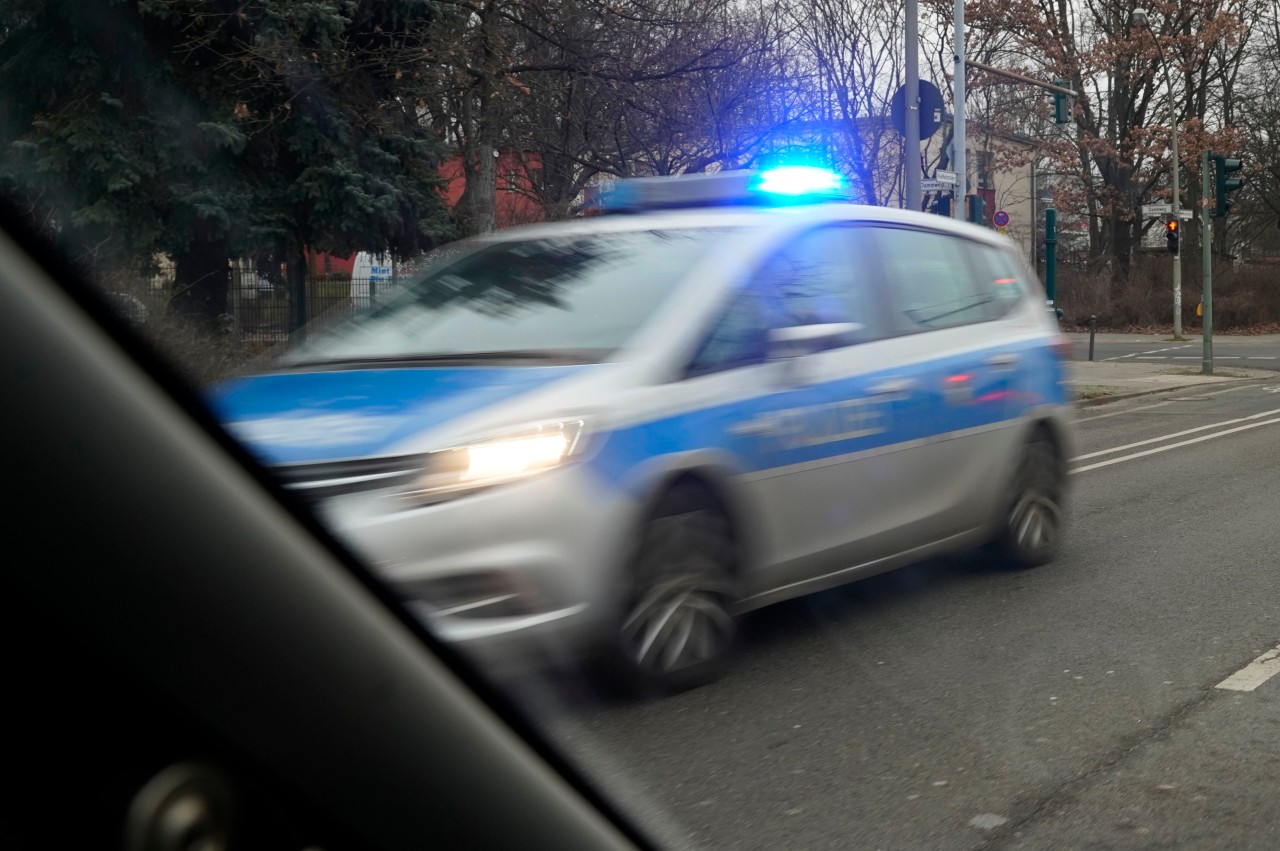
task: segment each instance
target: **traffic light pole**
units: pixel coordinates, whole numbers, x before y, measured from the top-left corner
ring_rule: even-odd
[[[1206,150],[1202,156],[1201,169],[1202,188],[1201,199],[1202,295],[1202,375],[1213,375],[1212,312],[1212,257],[1210,199],[1213,195],[1212,178],[1210,174],[1210,153]]]
[[[1057,243],[1056,226],[1056,209],[1050,207],[1045,210],[1045,245],[1046,261],[1045,280],[1047,301],[1051,309],[1055,306],[1056,298],[1056,247]]]
[[[1173,322],[1173,340],[1182,340],[1182,307],[1181,242],[1180,238],[1173,259],[1172,277],[1174,309]],[[1179,222],[1179,230],[1181,230],[1180,205],[1180,170],[1176,111],[1171,107],[1171,122],[1172,134],[1171,138],[1172,158],[1172,204],[1175,221]],[[1174,90],[1170,87],[1170,99]]]

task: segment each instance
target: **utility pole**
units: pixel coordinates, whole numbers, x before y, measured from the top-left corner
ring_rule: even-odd
[[[918,59],[919,55],[918,22],[918,0],[906,0],[906,41],[905,150],[904,157],[905,179],[905,192],[904,205],[906,209],[917,211],[921,209],[921,185],[919,85]]]
[[[953,160],[958,182],[955,191],[955,202],[952,207],[962,219],[965,215],[960,209],[966,206],[965,201],[968,191],[967,151],[965,106],[966,98],[966,78],[965,43],[964,0],[954,0],[954,79],[953,112],[953,141],[954,153]]]
[[[1202,375],[1213,375],[1212,314],[1212,258],[1210,200],[1214,191],[1210,169],[1210,154],[1207,150],[1202,154],[1201,169],[1202,192],[1201,197],[1202,293]]]

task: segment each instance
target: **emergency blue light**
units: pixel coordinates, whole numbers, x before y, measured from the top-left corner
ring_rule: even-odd
[[[773,168],[760,172],[740,170],[701,174],[623,179],[617,181],[601,194],[601,205],[606,211],[615,212],[722,206],[772,206],[849,199],[844,178],[838,173],[819,167],[792,165]]]
[[[756,191],[769,194],[793,197],[800,196],[838,196],[844,194],[844,178],[836,172],[827,169],[811,166],[793,165],[774,168],[761,172],[753,187]]]

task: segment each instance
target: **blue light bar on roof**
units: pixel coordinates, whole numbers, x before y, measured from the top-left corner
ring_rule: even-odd
[[[606,210],[616,212],[718,206],[799,204],[822,201],[847,200],[849,196],[843,177],[836,172],[811,166],[784,166],[760,172],[744,171],[726,171],[717,173],[625,179],[617,181],[602,194],[602,204]]]
[[[767,194],[793,197],[802,196],[841,196],[845,195],[844,178],[832,170],[811,166],[793,165],[774,168],[761,172],[753,186],[753,190]]]

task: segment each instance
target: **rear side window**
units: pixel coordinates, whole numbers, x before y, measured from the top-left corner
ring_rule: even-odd
[[[979,291],[991,295],[987,306],[990,319],[997,319],[1007,314],[1024,297],[1027,287],[1022,265],[1015,256],[1005,249],[978,243],[970,243],[969,248],[972,253],[978,277]]]
[[[935,232],[898,228],[883,228],[876,232],[881,247],[880,254],[894,304],[895,325],[900,333],[912,333],[986,321],[991,317],[990,306],[996,298],[990,286],[980,285],[971,257],[968,241]]]

